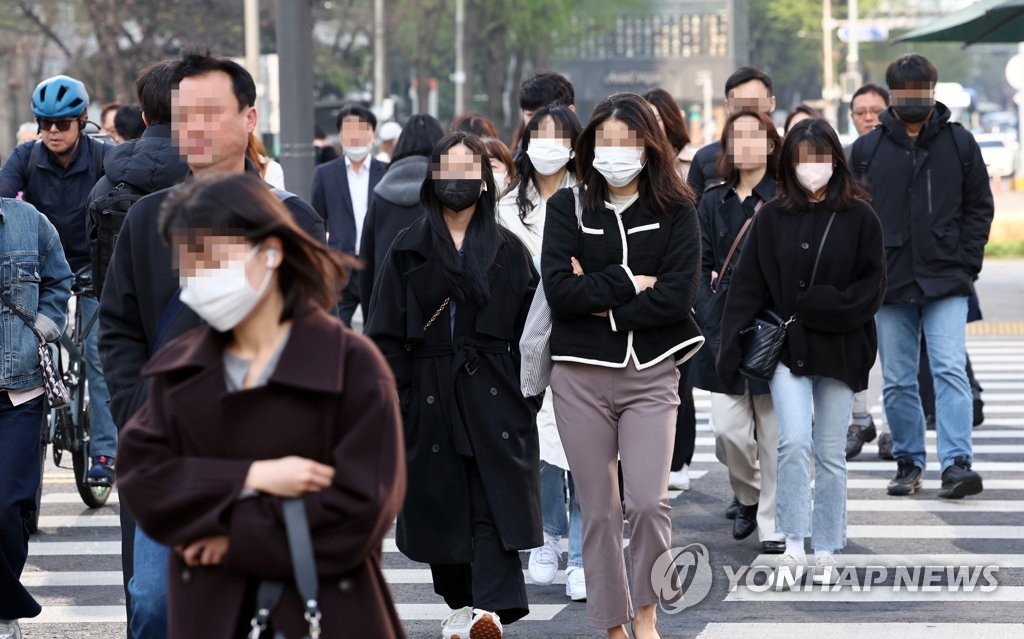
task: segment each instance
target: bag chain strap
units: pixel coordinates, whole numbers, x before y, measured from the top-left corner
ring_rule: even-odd
[[[438,308],[434,313],[430,319],[423,325],[422,332],[424,333],[428,330],[441,314],[448,305],[450,301],[450,297],[446,297]]]

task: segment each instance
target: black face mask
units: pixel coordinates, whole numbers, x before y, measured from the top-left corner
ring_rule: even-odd
[[[481,179],[436,179],[433,183],[434,193],[445,208],[457,212],[470,208],[478,199],[481,193]]]
[[[915,99],[907,99],[904,104],[892,106],[893,111],[901,121],[909,123],[918,123],[927,119],[934,106],[934,102],[926,98],[919,98]]]

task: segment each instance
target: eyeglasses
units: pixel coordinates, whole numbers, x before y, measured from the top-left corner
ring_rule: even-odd
[[[41,118],[37,118],[37,125],[41,131],[50,131],[53,126],[56,126],[58,131],[63,132],[68,131],[73,123],[77,121],[75,118],[59,119]]]
[[[886,110],[884,109],[860,109],[852,111],[853,117],[862,118],[870,115],[868,114],[878,116]]]

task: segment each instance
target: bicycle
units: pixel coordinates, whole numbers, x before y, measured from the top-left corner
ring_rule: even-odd
[[[40,463],[40,480],[36,496],[36,508],[29,516],[28,526],[31,533],[37,532],[42,496],[42,478],[45,467],[47,448],[51,444],[54,464],[60,467],[66,452],[70,455],[77,490],[85,505],[94,510],[106,504],[113,485],[98,485],[89,481],[88,475],[90,468],[89,434],[90,416],[86,377],[85,346],[86,338],[98,320],[98,312],[83,326],[81,298],[93,293],[91,273],[87,267],[75,275],[71,291],[76,303],[72,327],[61,336],[56,346],[54,361],[69,392],[70,402],[63,406],[45,410],[41,430]]]

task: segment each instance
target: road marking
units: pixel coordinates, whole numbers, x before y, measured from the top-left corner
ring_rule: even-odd
[[[75,504],[82,503],[81,497],[75,492],[51,492],[43,494],[42,499],[42,504]],[[116,492],[109,495],[106,505],[112,505],[119,504],[119,497]]]
[[[972,525],[959,526],[955,525],[900,525],[848,525],[847,530],[848,538],[855,539],[883,538],[888,539],[1024,539],[1024,527],[1018,526]]]
[[[50,516],[40,515],[38,525],[40,529],[62,528],[71,527],[75,528],[86,527],[120,527],[120,517],[117,515],[86,515],[64,516]]]
[[[997,566],[1004,569],[1017,568],[1024,568],[1024,555],[1018,554],[941,554],[838,554],[833,555],[838,566],[854,566],[859,568],[872,567],[881,567],[952,566],[956,567]],[[774,567],[778,555],[762,555],[757,556],[751,566],[767,566]]]
[[[975,461],[972,465],[972,469],[981,472],[1024,472],[1024,462]],[[849,471],[859,470],[864,471],[893,471],[897,468],[895,461],[866,461],[858,462],[854,460],[849,462],[847,467]],[[696,453],[693,457],[693,463],[712,463],[718,461],[713,453]],[[934,467],[927,470],[939,471],[937,462]]]
[[[862,604],[886,602],[960,602],[967,601],[981,603],[1024,603],[1024,586],[999,586],[989,592],[983,592],[978,586],[973,590],[912,591],[903,587],[894,591],[893,586],[877,585],[857,592],[848,586],[835,591],[821,589],[821,585],[815,585],[813,589],[805,585],[806,590],[777,592],[772,590],[761,592],[749,589],[743,585],[727,595],[725,601],[770,602],[846,602]],[[972,629],[982,624],[970,624],[972,631],[962,636],[992,638],[987,634],[982,634]],[[998,636],[1021,638],[1020,625],[1013,625],[1018,634]],[[895,635],[877,635],[882,636],[897,636],[901,639],[908,639],[901,631]],[[837,637],[835,633],[828,631],[819,636]],[[784,636],[780,634],[762,636]]]
[[[763,639],[767,637],[828,637],[832,639],[863,639],[867,637],[898,637],[902,639],[961,639],[968,637],[991,639],[1018,639],[1024,635],[1024,624],[968,623],[796,623],[754,623],[750,622],[732,623],[712,622],[698,635],[696,639]]]
[[[1024,479],[986,479],[983,483],[985,491],[998,490],[1024,490]],[[882,491],[886,489],[889,482],[889,479],[872,479],[851,478],[847,480],[847,489],[873,489]],[[941,486],[941,481],[937,479],[924,479],[924,490],[938,490]]]
[[[926,500],[906,499],[891,497],[884,499],[876,499],[860,500],[852,499],[847,501],[847,512],[996,512],[1015,513],[1024,512],[1024,501],[1018,500]]]

